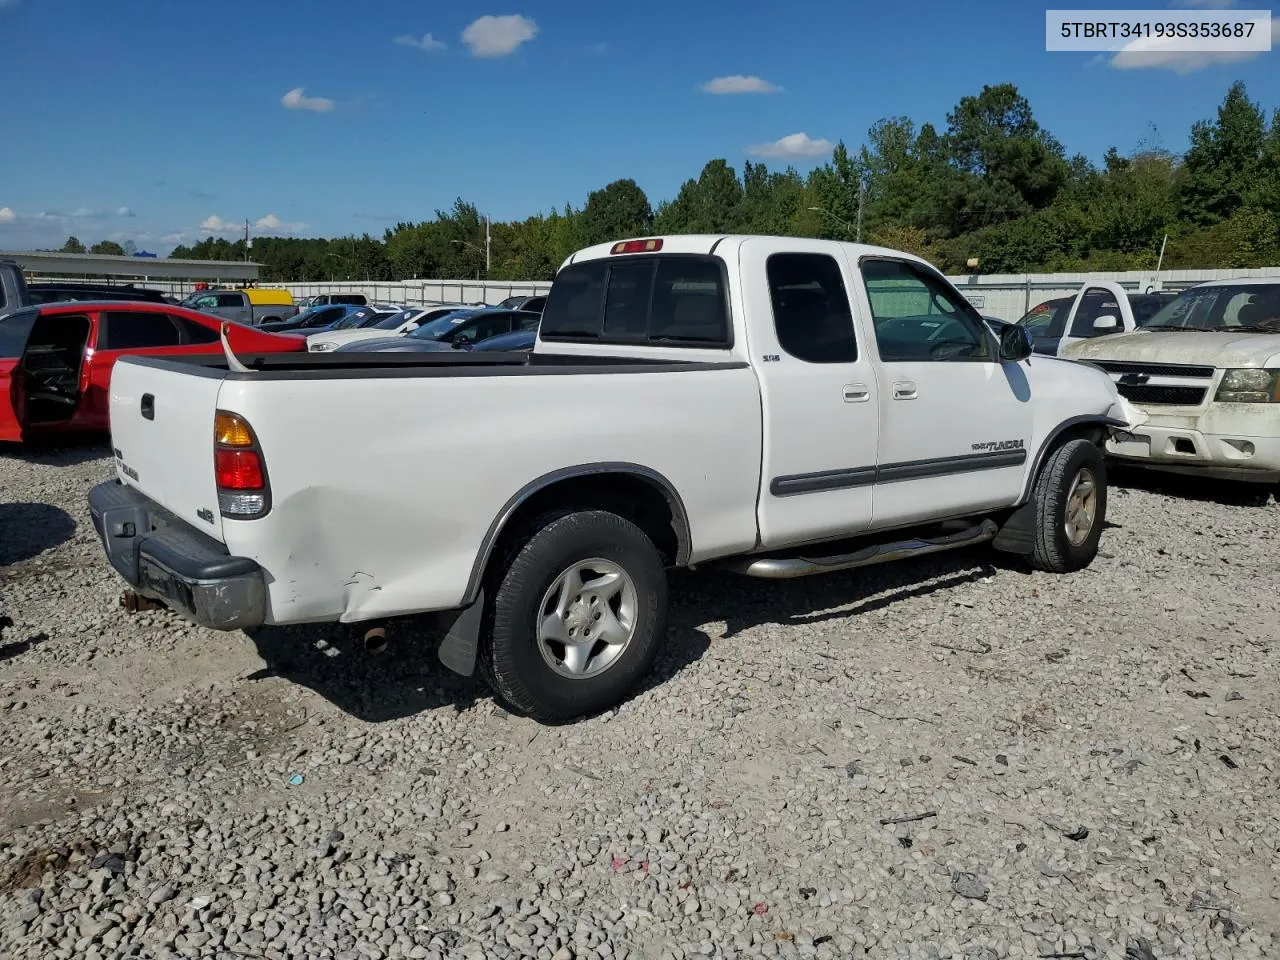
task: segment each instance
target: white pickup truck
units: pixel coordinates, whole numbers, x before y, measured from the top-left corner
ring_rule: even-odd
[[[1026,329],[1012,325],[998,338],[940,272],[915,256],[883,248],[809,239],[733,236],[669,236],[594,246],[572,255],[557,273],[532,353],[345,353],[192,359],[124,358],[115,366],[109,394],[117,477],[90,492],[91,513],[110,561],[138,597],[161,602],[200,624],[223,629],[315,622],[378,624],[400,615],[439,612],[447,631],[438,655],[447,667],[469,676],[477,665],[506,704],[542,721],[565,720],[610,708],[628,695],[647,671],[665,634],[667,568],[722,564],[748,576],[787,579],[986,542],[1055,573],[1084,568],[1095,556],[1108,502],[1102,448],[1110,431],[1132,427],[1131,412],[1106,374],[1088,365],[1035,356]]]

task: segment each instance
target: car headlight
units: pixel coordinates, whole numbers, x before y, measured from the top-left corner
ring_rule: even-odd
[[[1280,370],[1250,368],[1252,369],[1229,369],[1225,371],[1214,398],[1218,402],[1257,403],[1280,402]]]
[[[337,344],[333,342],[319,342],[308,345],[311,352],[325,352],[335,350],[337,346]]]

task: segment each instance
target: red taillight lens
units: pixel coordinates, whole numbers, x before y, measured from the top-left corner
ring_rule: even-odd
[[[615,244],[611,249],[611,254],[655,252],[662,250],[663,241],[660,237],[648,239],[623,241]]]
[[[215,471],[217,486],[222,489],[235,490],[262,490],[265,484],[261,461],[258,452],[254,450],[238,450],[217,448],[215,452]]]

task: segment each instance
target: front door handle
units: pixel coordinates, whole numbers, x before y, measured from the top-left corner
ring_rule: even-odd
[[[864,384],[846,384],[843,388],[843,395],[844,401],[852,403],[869,401],[870,392],[869,388]]]
[[[917,397],[917,388],[915,383],[911,381],[897,381],[892,384],[892,393],[893,399],[900,400],[913,399]]]

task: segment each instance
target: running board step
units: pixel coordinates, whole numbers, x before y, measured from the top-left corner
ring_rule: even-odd
[[[748,556],[726,561],[721,566],[733,572],[752,577],[770,579],[789,579],[856,568],[973,545],[994,540],[999,528],[993,520],[985,519],[978,524],[953,533],[931,538],[915,538],[871,545],[851,553],[829,556],[801,556],[754,558]]]

